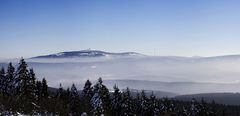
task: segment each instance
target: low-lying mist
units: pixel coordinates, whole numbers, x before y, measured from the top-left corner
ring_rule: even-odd
[[[69,86],[73,83],[77,84],[80,88],[84,84],[87,79],[94,81],[101,76],[108,86],[117,83],[121,88],[125,88],[128,86],[134,89],[140,89],[157,90],[173,92],[178,94],[187,93],[217,92],[240,92],[240,84],[237,83],[240,81],[240,58],[197,58],[175,57],[158,57],[142,56],[140,57],[104,57],[82,58],[51,59],[29,59],[27,60],[29,67],[33,67],[36,73],[39,78],[45,77],[48,81],[49,85],[54,87],[58,87],[61,82],[65,87]],[[134,81],[130,83],[126,80],[135,80],[141,81],[141,84],[134,84]],[[125,80],[123,81],[113,81],[115,80]],[[145,84],[144,81],[148,81]]]

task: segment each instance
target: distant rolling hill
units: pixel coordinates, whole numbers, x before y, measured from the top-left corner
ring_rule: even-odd
[[[118,87],[123,89],[127,87],[128,87],[132,89],[145,90],[162,91],[169,92],[180,95],[188,94],[207,93],[214,93],[219,92],[217,93],[229,92],[233,92],[240,91],[240,84],[233,84],[215,83],[206,83],[188,82],[164,82],[156,81],[138,80],[105,80],[104,83],[108,86],[110,87],[117,83]]]
[[[145,93],[149,98],[153,92],[156,98],[162,98],[166,97],[169,98],[173,98],[177,96],[177,94],[169,92],[164,91],[150,90],[144,90]],[[130,89],[130,90],[132,94],[132,96],[136,97],[137,93],[141,94],[142,90],[132,89]]]
[[[143,55],[135,52],[128,52],[118,53],[114,53],[106,52],[98,50],[82,50],[80,51],[74,51],[62,52],[54,54],[39,56],[31,58],[32,59],[50,58],[71,58],[86,57],[94,57],[109,56],[126,56],[139,55]]]
[[[216,103],[220,104],[231,105],[240,105],[240,93],[205,93],[195,94],[179,95],[174,93],[162,91],[152,90],[144,90],[147,96],[150,96],[152,93],[153,92],[156,97],[156,98],[160,98],[167,97],[171,99],[174,99],[182,101],[191,101],[193,98],[198,101],[199,101],[200,103],[203,98],[205,102],[211,103],[213,99]],[[142,90],[132,89],[130,89],[132,97],[136,97],[137,93],[141,93]],[[56,88],[49,87],[49,91],[54,93],[57,92],[58,89]],[[112,90],[112,87],[109,87],[110,91],[110,95],[113,91]],[[81,94],[82,91],[80,90],[83,88],[79,88],[79,93]],[[121,89],[121,91],[125,91],[127,89]]]
[[[240,93],[201,93],[203,94],[199,94],[183,95],[174,97],[178,100],[189,101],[191,101],[193,97],[195,99],[198,101],[201,101],[202,99],[202,98],[207,102],[211,103],[213,99],[216,103],[220,104],[231,105],[240,105]]]
[[[134,52],[125,52],[117,53],[107,52],[99,50],[95,50],[87,49],[88,50],[73,51],[69,51],[56,53],[54,54],[44,55],[33,57],[30,59],[45,58],[69,58],[86,57],[93,57],[110,56],[147,56],[140,53]],[[162,59],[177,60],[182,60],[186,59],[190,61],[194,60],[195,61],[201,61],[218,60],[240,60],[240,55],[225,55],[221,56],[205,57],[197,56],[199,57],[189,57],[171,56],[155,56]]]

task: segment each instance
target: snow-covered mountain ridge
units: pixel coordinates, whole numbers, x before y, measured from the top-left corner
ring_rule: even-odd
[[[85,57],[94,57],[109,56],[142,56],[142,54],[134,52],[126,52],[116,53],[106,52],[98,50],[82,50],[80,51],[74,51],[62,52],[54,54],[40,56],[34,57],[31,59],[42,58],[70,58]]]
[[[140,53],[134,52],[123,52],[117,53],[107,52],[99,50],[94,50],[86,49],[88,50],[72,51],[60,52],[55,54],[43,55],[30,58],[31,59],[58,59],[67,58],[90,58],[107,57],[115,56],[122,57],[120,56],[126,57],[130,56],[130,57],[134,56],[135,57],[142,56],[146,56],[151,59],[156,59],[156,58],[160,60],[165,60],[190,61],[211,61],[228,60],[240,60],[240,55],[236,54],[237,55],[226,55],[220,56],[202,57],[191,57],[173,56],[148,56]]]

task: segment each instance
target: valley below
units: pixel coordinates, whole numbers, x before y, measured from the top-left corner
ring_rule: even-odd
[[[46,78],[50,87],[58,88],[60,83],[66,88],[75,83],[78,88],[82,88],[87,79],[91,80],[93,84],[99,77],[103,77],[104,83],[111,89],[116,84],[121,89],[125,89],[127,87],[138,90],[145,90],[160,91],[172,93],[167,96],[172,97],[175,95],[196,94],[201,93],[221,93],[228,92],[235,93],[240,92],[240,55],[234,55],[210,57],[189,57],[167,56],[148,56],[133,52],[119,53],[111,53],[99,51],[90,51],[68,52],[64,52],[56,54],[35,57],[27,59],[28,65],[34,69],[38,78]],[[1,65],[6,67],[8,62],[2,62]],[[19,62],[14,60],[11,62]]]

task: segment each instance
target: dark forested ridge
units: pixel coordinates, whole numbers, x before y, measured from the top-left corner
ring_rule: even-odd
[[[102,79],[100,77],[94,86],[88,79],[86,82],[84,88],[80,91],[76,88],[75,84],[72,84],[71,88],[64,89],[60,83],[59,89],[49,88],[47,82],[44,78],[41,80],[37,80],[33,69],[29,68],[26,62],[22,58],[17,67],[13,67],[11,62],[5,70],[3,67],[0,71],[0,115],[18,115],[22,114],[31,115],[41,115],[84,116],[104,116],[102,115],[111,116],[240,116],[240,107],[232,105],[233,106],[217,104],[213,100],[211,103],[207,103],[203,98],[199,101],[193,99],[190,101],[180,101],[175,99],[163,98],[160,99],[155,96],[153,91],[150,96],[144,91],[137,92],[134,96],[128,87],[125,91],[119,89],[116,85],[113,88],[114,92],[110,92],[108,88],[104,84]]]
[[[175,97],[176,99],[186,101],[191,101],[192,98],[194,98],[198,101],[201,101],[202,98],[204,98],[206,102],[210,103],[213,100],[215,100],[215,102],[220,104],[235,105],[240,105],[240,93],[201,93],[203,94],[198,94],[184,95],[180,95]]]

